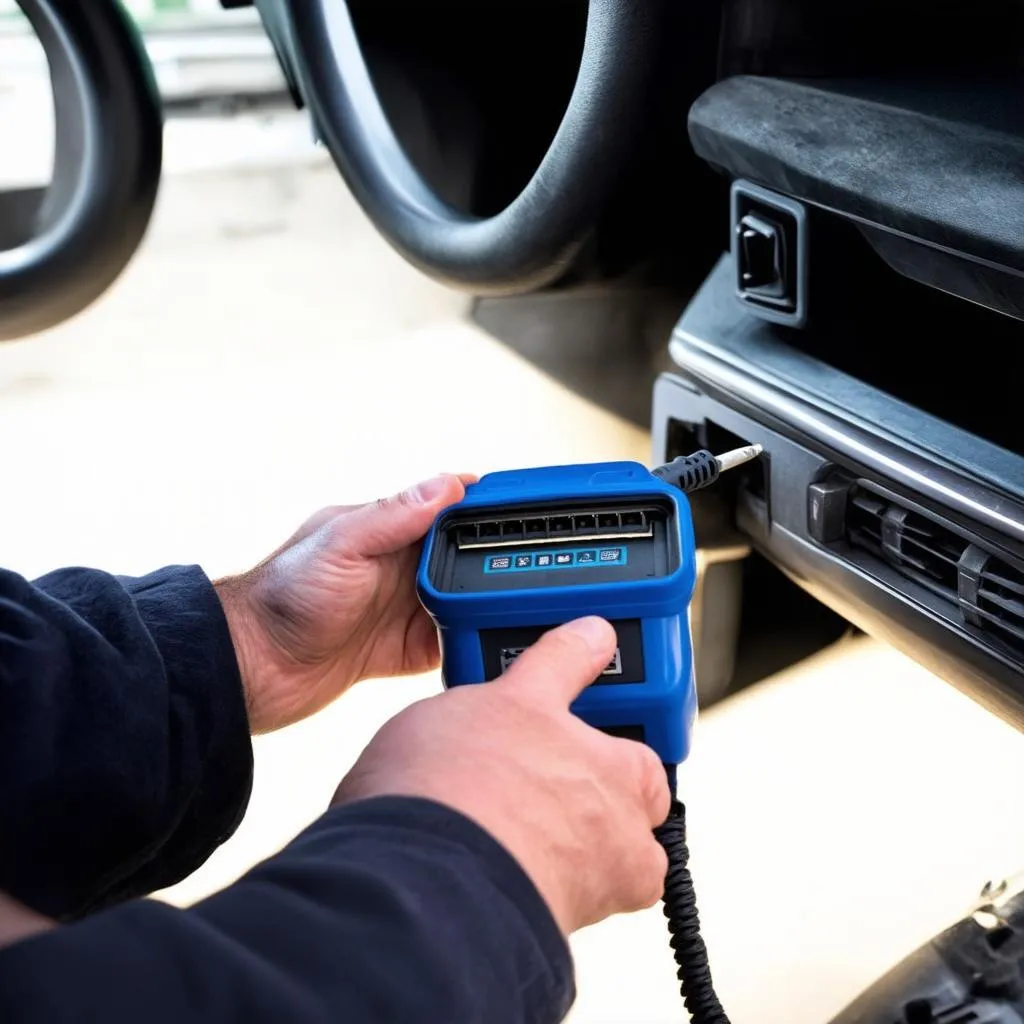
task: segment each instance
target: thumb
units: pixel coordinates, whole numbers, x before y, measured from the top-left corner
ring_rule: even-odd
[[[392,497],[359,507],[343,519],[346,545],[358,554],[367,557],[376,557],[399,551],[422,539],[439,513],[446,507],[461,500],[465,493],[465,480],[473,480],[450,474],[444,474],[411,487]]]
[[[566,707],[588,686],[593,683],[612,658],[616,645],[615,629],[606,621],[596,617],[587,617],[569,623],[548,632],[518,658],[513,666],[497,681],[498,685],[515,688],[519,694],[529,690],[536,703]]]

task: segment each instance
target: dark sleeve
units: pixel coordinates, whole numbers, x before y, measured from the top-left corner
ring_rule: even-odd
[[[32,582],[0,569],[0,887],[31,907],[62,920],[173,883],[193,871],[236,828],[247,803],[252,779],[252,753],[238,668],[223,610],[209,579],[195,567],[171,567],[133,580],[86,569],[64,569]]]
[[[471,821],[438,804],[410,798],[379,798],[332,810],[286,849],[219,894],[184,912],[150,900],[129,904],[16,945],[0,954],[0,1019],[7,1024],[53,1024],[83,1021],[214,1024],[230,1021],[272,1024],[551,1024],[563,1019],[575,995],[568,948],[540,894],[505,849]]]

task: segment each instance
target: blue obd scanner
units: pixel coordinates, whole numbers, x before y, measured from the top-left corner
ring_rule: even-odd
[[[443,677],[446,687],[485,682],[496,678],[548,629],[588,614],[609,619],[619,637],[615,655],[600,677],[574,702],[573,711],[594,727],[649,744],[666,764],[679,764],[689,752],[697,704],[687,615],[695,583],[695,550],[689,504],[682,492],[636,462],[612,462],[492,473],[468,488],[464,501],[446,511],[435,523],[424,548],[418,579],[421,600],[439,627],[443,658]]]

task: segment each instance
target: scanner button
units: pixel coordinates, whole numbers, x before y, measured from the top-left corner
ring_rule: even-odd
[[[572,564],[573,556],[571,553],[560,553],[555,555],[555,561],[556,565],[568,565]]]
[[[617,562],[621,560],[621,549],[615,548],[617,549],[604,549],[599,552],[599,560],[602,562]]]
[[[596,551],[581,551],[576,553],[576,564],[594,564],[597,560]]]
[[[493,571],[508,570],[511,566],[511,558],[508,556],[500,556],[498,557],[492,557],[489,561],[489,569]]]
[[[531,567],[533,560],[532,555],[519,555],[515,557],[515,568],[519,569]]]
[[[535,566],[539,568],[549,567],[552,563],[552,556],[549,554],[539,554],[535,556]]]

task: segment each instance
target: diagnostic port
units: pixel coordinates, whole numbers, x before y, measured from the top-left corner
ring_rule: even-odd
[[[605,530],[618,531],[620,524],[620,516],[616,513],[606,513],[598,515],[598,528],[603,531]]]
[[[766,502],[766,470],[769,464],[767,454],[745,464],[727,474],[722,478],[727,489],[735,489],[733,493],[744,492],[760,502]],[[713,451],[728,451],[748,445],[751,441],[721,427],[709,419],[705,424],[706,446]]]
[[[478,535],[480,541],[499,540],[501,536],[501,522],[484,522],[479,524],[479,531]]]
[[[646,526],[645,517],[642,511],[634,511],[621,513],[620,520],[622,529],[626,531],[639,530],[643,530]]]

